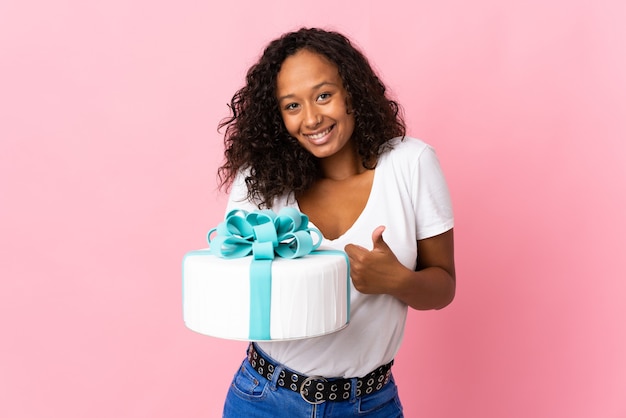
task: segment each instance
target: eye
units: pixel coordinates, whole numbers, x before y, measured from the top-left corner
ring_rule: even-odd
[[[298,108],[298,104],[296,103],[290,103],[284,106],[284,110],[288,111],[292,111],[297,109]]]
[[[319,101],[323,101],[328,100],[331,96],[331,94],[329,93],[322,93],[318,96],[317,100]]]

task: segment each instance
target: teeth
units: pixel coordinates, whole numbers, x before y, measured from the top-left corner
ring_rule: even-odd
[[[329,127],[329,128],[322,132],[316,134],[310,135],[306,135],[310,138],[315,140],[323,137],[328,134],[331,130],[331,127]]]

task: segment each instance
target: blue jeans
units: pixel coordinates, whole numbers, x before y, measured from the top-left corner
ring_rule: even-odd
[[[403,418],[403,413],[396,386],[392,375],[387,384],[380,390],[372,394],[358,397],[353,394],[347,401],[329,401],[316,405],[310,404],[303,399],[299,393],[277,386],[278,377],[283,366],[279,365],[275,370],[271,381],[262,376],[250,365],[249,361],[245,359],[234,377],[226,398],[223,413],[223,418],[275,418],[279,417],[298,418],[338,418],[357,417],[380,418]]]

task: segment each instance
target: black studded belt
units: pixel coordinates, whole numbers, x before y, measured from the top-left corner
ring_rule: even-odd
[[[277,385],[300,394],[305,401],[312,404],[318,404],[328,401],[342,401],[350,399],[353,388],[353,380],[341,378],[326,378],[318,376],[306,376],[282,368],[277,381]],[[389,381],[391,374],[392,361],[376,369],[365,376],[356,379],[356,396],[368,395],[382,389]],[[268,380],[272,380],[277,364],[257,350],[256,345],[251,343],[248,350],[248,361],[257,372]]]

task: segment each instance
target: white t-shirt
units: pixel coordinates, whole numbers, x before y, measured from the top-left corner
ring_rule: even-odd
[[[427,144],[415,138],[407,137],[402,141],[398,138],[393,139],[394,148],[380,156],[376,167],[369,199],[363,211],[350,229],[337,239],[332,240],[324,239],[321,247],[342,250],[350,242],[369,249],[373,246],[371,236],[374,229],[385,224],[383,238],[403,265],[412,269],[416,268],[417,250],[417,240],[428,238],[450,230],[453,226],[453,213],[448,188],[434,150]],[[258,344],[262,350],[287,367],[303,374],[330,377],[359,377],[392,360],[398,351],[402,340],[407,312],[407,305],[390,295],[368,295],[360,293],[352,285],[350,323],[346,328],[332,334],[303,340],[263,342]],[[227,211],[237,208],[251,211],[258,209],[254,203],[247,201],[244,175],[240,174],[234,183],[230,195]],[[299,208],[293,196],[275,199],[272,209],[277,212],[284,206]]]

